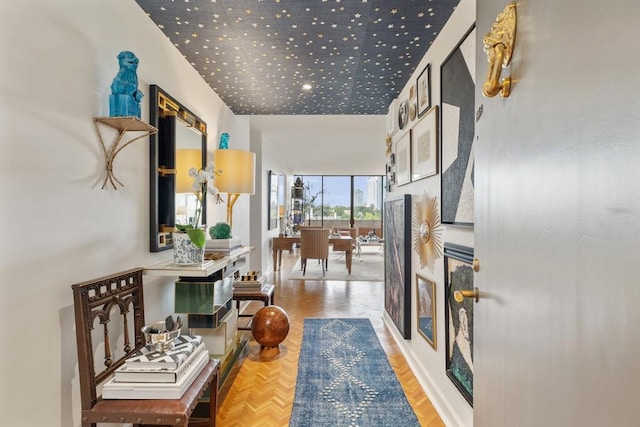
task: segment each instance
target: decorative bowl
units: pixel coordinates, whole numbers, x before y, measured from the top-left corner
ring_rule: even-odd
[[[178,317],[178,322],[174,330],[167,330],[166,320],[160,321],[145,325],[142,329],[146,341],[146,345],[153,348],[156,352],[165,352],[172,349],[174,340],[180,335],[180,329],[182,325]]]

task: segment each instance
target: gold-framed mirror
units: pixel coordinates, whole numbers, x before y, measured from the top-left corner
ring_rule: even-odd
[[[192,189],[193,179],[187,174],[190,168],[203,169],[206,165],[207,141],[207,124],[157,85],[150,85],[150,123],[158,129],[158,134],[150,136],[150,251],[155,252],[171,249],[173,245],[172,233],[176,224],[187,224],[195,213],[195,196]],[[200,225],[204,225],[206,217],[206,200],[202,200],[201,207]]]

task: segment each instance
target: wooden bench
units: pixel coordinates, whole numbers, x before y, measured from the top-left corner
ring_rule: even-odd
[[[239,312],[238,317],[241,318],[251,318],[246,326],[238,326],[238,330],[251,330],[251,324],[254,314],[240,314],[240,301],[263,301],[264,306],[273,305],[274,303],[274,294],[275,286],[272,284],[263,284],[261,290],[240,290],[234,289],[233,296],[233,300],[236,300],[236,306]]]

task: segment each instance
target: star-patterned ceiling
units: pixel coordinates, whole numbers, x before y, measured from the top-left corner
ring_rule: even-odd
[[[390,103],[400,92],[460,0],[167,0],[135,0],[236,115],[386,114]],[[302,89],[308,83],[312,89]]]

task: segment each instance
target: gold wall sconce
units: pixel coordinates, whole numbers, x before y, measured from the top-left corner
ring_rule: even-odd
[[[503,99],[510,95],[511,82],[511,78],[507,77],[500,81],[502,68],[508,67],[512,57],[516,31],[516,5],[513,3],[506,6],[504,10],[498,15],[490,31],[483,39],[484,49],[487,54],[487,58],[489,63],[487,78],[483,86],[483,94],[487,97],[493,97],[499,93]]]

